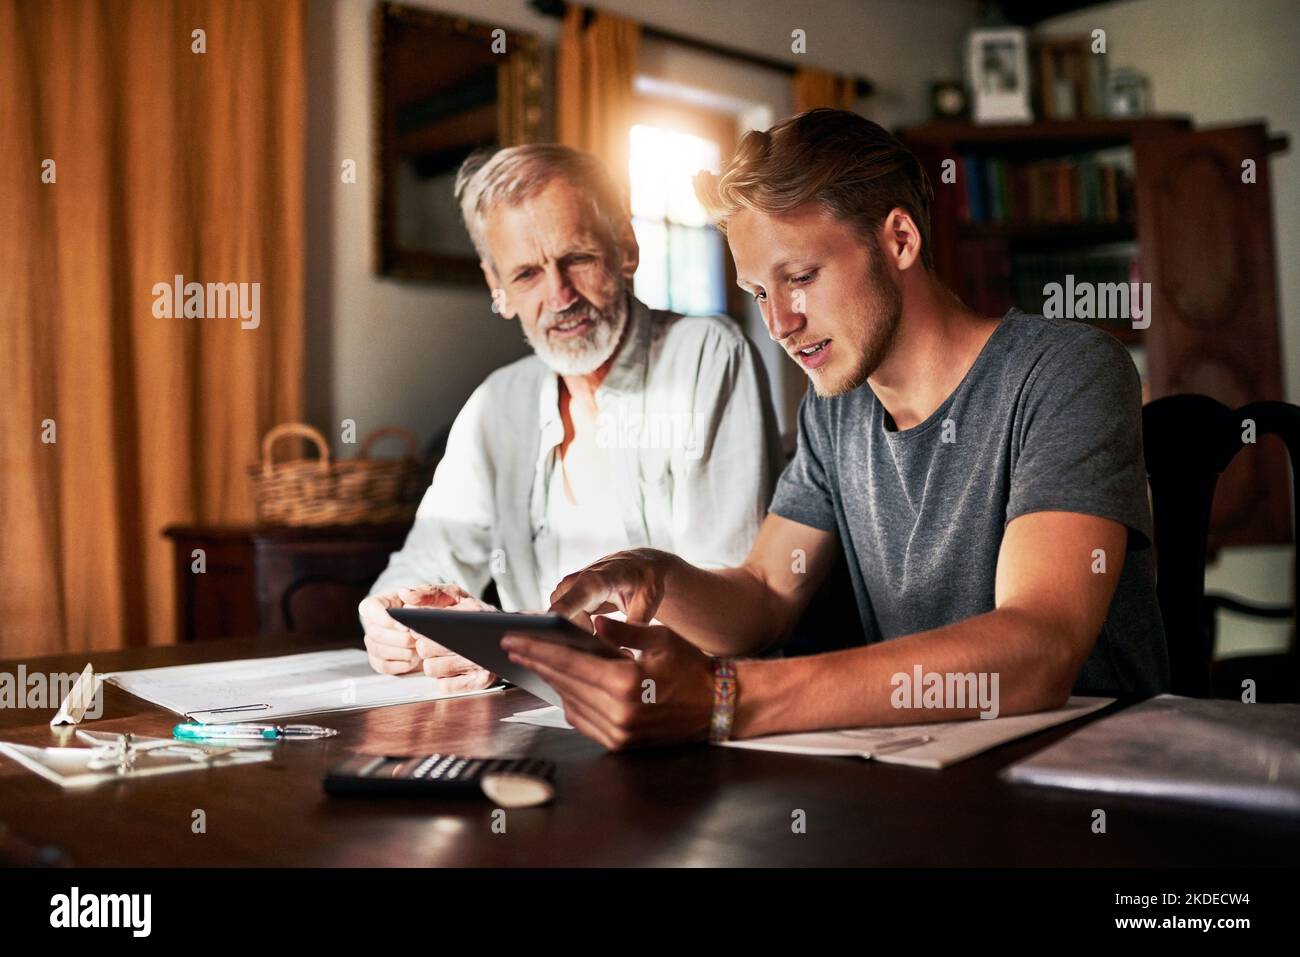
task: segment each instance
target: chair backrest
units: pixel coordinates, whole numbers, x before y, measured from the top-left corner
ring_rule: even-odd
[[[1171,671],[1172,693],[1206,698],[1211,693],[1212,640],[1205,619],[1205,570],[1212,503],[1217,480],[1243,445],[1246,419],[1255,422],[1254,436],[1273,434],[1285,442],[1290,458],[1295,501],[1300,503],[1300,407],[1283,402],[1269,401],[1248,404],[1234,411],[1218,401],[1202,395],[1174,395],[1149,402],[1143,409],[1144,451],[1152,498],[1157,570],[1157,594],[1167,637]],[[1297,585],[1300,589],[1300,567],[1296,567]]]

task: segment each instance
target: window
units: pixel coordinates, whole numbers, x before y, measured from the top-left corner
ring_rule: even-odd
[[[667,126],[639,123],[630,130],[630,179],[633,226],[640,248],[640,264],[635,277],[636,296],[651,307],[691,315],[723,314],[728,311],[727,256],[722,235],[708,222],[707,215],[695,196],[692,179],[702,169],[719,172],[723,147],[715,140]]]

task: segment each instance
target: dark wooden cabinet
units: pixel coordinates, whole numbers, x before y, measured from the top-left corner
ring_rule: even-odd
[[[250,634],[313,633],[334,639],[362,637],[355,609],[387,563],[390,554],[400,548],[410,527],[406,525],[367,525],[312,528],[291,528],[248,526],[171,526],[163,532],[173,542],[177,605],[177,640],[181,642]]]
[[[1262,124],[1195,131],[1188,117],[1158,116],[1123,120],[1098,118],[993,126],[937,122],[900,131],[900,137],[917,155],[933,182],[932,243],[938,274],[973,310],[997,316],[1013,305],[1032,312],[1043,310],[1043,279],[1064,283],[1065,274],[1108,268],[1112,281],[1150,283],[1149,327],[1141,330],[1123,322],[1098,325],[1145,354],[1144,400],[1180,393],[1206,394],[1234,408],[1253,401],[1284,399],[1268,157],[1286,146],[1286,137],[1271,137]],[[1225,546],[1279,544],[1291,541],[1289,477],[1284,449],[1275,439],[1267,438],[1239,455],[1218,486],[1210,535],[1211,553]],[[1108,206],[1105,216],[1041,215],[1041,179],[1023,176],[1026,166],[1082,166],[1116,151],[1131,151],[1131,167],[1116,215]],[[961,178],[970,170],[978,177],[991,166],[1005,177],[1007,168],[1019,173],[988,186],[1014,209],[1037,208],[1038,221],[974,214],[973,194],[987,213],[987,195]],[[1079,210],[1079,175],[1048,186],[1064,189],[1065,209]],[[1253,180],[1242,175],[1246,161],[1253,161]],[[1034,271],[1034,261],[1047,263],[1041,274]]]
[[[163,534],[172,541],[176,607],[176,641],[180,643],[215,638],[258,633],[255,566],[252,528],[247,526],[175,526],[167,527]]]
[[[1145,332],[1151,397],[1188,393],[1207,395],[1234,409],[1258,400],[1284,400],[1269,169],[1270,140],[1262,123],[1234,128],[1172,132],[1152,130],[1134,138],[1142,279],[1152,285],[1153,323]],[[1289,465],[1282,442],[1269,436],[1255,446],[1243,448],[1219,480],[1211,520],[1211,551],[1223,546],[1290,543]],[[1253,178],[1244,182],[1243,163],[1254,160]]]

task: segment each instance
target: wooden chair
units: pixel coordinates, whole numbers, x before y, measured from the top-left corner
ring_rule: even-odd
[[[1254,420],[1256,437],[1272,433],[1285,443],[1291,460],[1294,502],[1300,502],[1300,407],[1276,401],[1251,403],[1234,411],[1214,399],[1199,395],[1174,395],[1150,402],[1143,409],[1144,450],[1152,497],[1157,571],[1157,592],[1169,648],[1172,693],[1200,697],[1241,695],[1240,678],[1251,677],[1257,682],[1258,700],[1300,701],[1300,660],[1293,628],[1290,650],[1282,654],[1238,657],[1214,664],[1215,622],[1218,609],[1271,618],[1286,618],[1295,614],[1292,606],[1262,606],[1227,595],[1205,594],[1205,567],[1213,496],[1218,479],[1243,445],[1244,420]],[[1300,592],[1300,577],[1293,562],[1293,603]]]

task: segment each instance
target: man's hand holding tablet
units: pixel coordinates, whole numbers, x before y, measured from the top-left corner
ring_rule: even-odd
[[[550,688],[570,725],[612,752],[634,746],[705,740],[709,738],[714,706],[715,683],[712,659],[666,626],[633,624],[599,614],[595,619],[598,640],[623,649],[611,657],[599,657],[513,630],[502,642],[510,666],[525,669]]]

